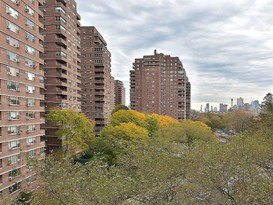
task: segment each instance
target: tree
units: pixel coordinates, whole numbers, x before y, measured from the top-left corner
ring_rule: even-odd
[[[219,115],[211,113],[204,113],[200,114],[195,120],[198,121],[200,121],[204,123],[213,129],[223,129],[225,127],[223,122],[222,115]]]
[[[273,130],[273,95],[270,93],[268,93],[264,98],[262,103],[261,106],[261,111],[259,117],[260,117],[259,121],[257,125],[260,127],[266,127],[264,128]]]
[[[94,122],[87,118],[83,113],[79,113],[71,109],[67,109],[63,110],[59,109],[54,109],[56,110],[51,110],[48,116],[50,122],[59,127],[56,133],[58,138],[62,140],[63,146],[63,151],[64,155],[70,157],[75,155],[80,152],[84,153],[88,148],[88,144],[94,137],[93,130]]]
[[[125,105],[120,104],[120,105],[115,106],[115,107],[111,113],[111,115],[112,115],[118,111],[121,110],[129,110],[129,108]]]
[[[226,127],[236,133],[240,133],[250,128],[252,124],[253,116],[253,114],[244,111],[238,110],[236,111],[235,111],[228,113],[224,115],[224,120]]]
[[[100,134],[101,137],[111,139],[109,140],[114,140],[114,141],[119,143],[120,144],[126,144],[129,142],[144,142],[148,140],[148,130],[135,124],[131,122],[127,123],[120,123],[119,125],[115,126],[109,126],[103,129]]]
[[[138,112],[134,110],[119,110],[112,115],[111,120],[111,125],[115,126],[120,124],[123,123],[133,123],[139,126],[144,126],[145,122],[145,114]]]

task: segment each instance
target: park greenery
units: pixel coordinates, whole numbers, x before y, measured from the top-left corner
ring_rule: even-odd
[[[261,114],[257,117],[241,111],[232,112],[221,116],[209,113],[199,116],[195,121],[191,120],[178,121],[166,116],[141,113],[133,110],[121,109],[113,112],[110,124],[102,130],[100,136],[94,137],[92,130],[94,124],[84,116],[71,110],[54,110],[48,115],[52,122],[60,127],[57,134],[60,139],[66,141],[63,156],[58,158],[48,155],[44,161],[33,160],[29,162],[35,169],[41,180],[40,186],[32,193],[31,204],[38,205],[43,204],[52,205],[88,205],[97,204],[122,205],[133,204],[140,205],[148,204],[155,205],[159,204],[190,205],[211,205],[272,204],[273,186],[273,105],[272,96],[269,92],[265,97],[261,107]],[[220,142],[214,133],[214,129],[224,129],[234,133],[232,137],[224,143]],[[80,156],[86,160],[80,162],[74,159]]]

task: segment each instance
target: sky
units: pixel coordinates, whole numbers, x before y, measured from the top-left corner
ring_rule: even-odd
[[[273,2],[269,0],[152,0],[77,0],[78,12],[81,16],[81,26],[95,26],[107,42],[107,46],[112,55],[112,74],[115,78],[124,82],[126,90],[126,103],[129,104],[129,87],[130,81],[129,72],[132,68],[132,64],[135,58],[140,58],[144,55],[152,55],[155,48],[158,53],[168,54],[174,57],[179,57],[186,71],[192,86],[191,96],[193,109],[200,110],[200,106],[209,103],[214,106],[219,106],[219,102],[230,105],[231,97],[235,100],[241,96],[246,103],[256,99],[261,102],[266,93],[273,91]]]

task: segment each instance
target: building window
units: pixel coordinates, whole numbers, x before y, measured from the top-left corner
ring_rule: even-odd
[[[35,49],[27,45],[25,45],[25,49],[26,53],[28,53],[32,55],[35,55]]]
[[[36,150],[32,150],[28,152],[28,157],[31,157],[29,158],[34,157],[36,156]]]
[[[19,33],[19,27],[18,26],[14,24],[9,21],[7,21],[7,29],[8,29],[17,34]]]
[[[32,68],[35,68],[36,66],[35,62],[32,60],[25,58],[25,65]]]
[[[20,158],[20,154],[15,154],[17,155],[10,156],[8,159],[8,163],[11,165],[17,163],[21,161]]]
[[[28,98],[27,101],[27,106],[35,106],[36,102],[36,100],[31,98]]]
[[[21,175],[21,171],[19,167],[18,169],[15,169],[9,172],[9,180],[11,180]]]
[[[19,83],[18,82],[8,81],[7,84],[7,89],[10,90],[15,91],[19,91]]]
[[[17,62],[19,62],[19,55],[15,53],[8,51],[7,52],[7,58],[12,61]]]
[[[36,128],[36,125],[27,125],[27,133],[31,132],[35,132]]]
[[[35,86],[27,85],[26,86],[26,92],[29,93],[33,94],[35,91]]]
[[[12,150],[20,148],[20,140],[16,140],[8,142],[8,146],[9,150]]]
[[[19,69],[12,67],[8,66],[6,67],[7,69],[7,74],[11,76],[19,76]]]
[[[63,7],[56,7],[55,10],[57,12],[63,12],[61,13],[66,14],[65,10],[63,9],[61,8]]]
[[[26,118],[27,120],[34,119],[35,119],[35,112],[29,111],[27,112],[26,113]]]
[[[8,44],[17,48],[21,47],[19,45],[19,41],[9,36],[8,37],[7,35],[6,40]]]
[[[31,15],[32,16],[34,16],[34,10],[32,9],[28,6],[26,6],[25,11],[27,13]]]
[[[26,141],[27,145],[30,146],[35,144],[36,142],[36,137],[30,137],[32,138],[27,138]]]
[[[8,126],[8,135],[12,135],[19,134],[21,133],[20,126]]]
[[[21,182],[17,182],[19,183],[16,183],[9,187],[9,193],[13,193],[21,189]]]
[[[25,25],[29,27],[30,29],[34,30],[35,26],[34,22],[33,22],[30,20],[26,18],[25,21]]]
[[[28,41],[33,42],[35,41],[35,36],[30,33],[26,31],[25,33],[25,37]]]
[[[35,74],[28,72],[26,72],[26,79],[32,81],[36,80],[35,79]]]
[[[19,105],[20,104],[19,101],[19,97],[15,96],[9,96],[8,101],[9,105]]]
[[[8,114],[8,119],[11,120],[19,120],[20,118],[20,113],[17,111],[10,111]]]
[[[18,12],[12,8],[10,6],[6,5],[6,13],[7,13],[11,16],[17,19],[18,19]]]

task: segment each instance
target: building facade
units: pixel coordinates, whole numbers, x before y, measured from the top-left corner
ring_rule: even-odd
[[[43,20],[44,26],[43,34],[45,38],[44,48],[45,47],[44,64],[43,68],[45,72],[45,99],[44,104],[46,113],[55,108],[62,108],[60,109],[70,108],[81,112],[80,91],[80,33],[80,16],[77,12],[76,0],[47,0],[43,5],[44,16]],[[46,122],[45,126],[46,134],[45,138],[47,149],[47,151],[61,147],[62,143],[56,136],[57,128]]]
[[[39,20],[43,18],[43,13],[39,7],[43,4],[43,0],[27,0],[23,1],[13,0],[0,1],[0,23],[1,27],[0,38],[0,77],[0,122],[0,196],[17,195],[22,190],[27,188],[31,189],[36,178],[30,167],[27,166],[27,158],[32,157],[43,158],[45,145],[41,138],[45,133],[41,126],[44,122],[44,108],[41,102],[44,98],[42,91],[44,88],[44,72],[42,68],[44,62],[42,58],[44,52],[43,43],[44,39],[40,32],[43,28],[43,24]]]
[[[81,98],[82,106],[82,112],[89,118],[95,120],[95,131],[97,134],[108,124],[110,119],[111,113],[114,107],[114,79],[111,75],[111,54],[107,48],[107,44],[103,37],[99,32],[94,26],[82,26],[81,29],[81,54],[82,52],[81,61],[81,80],[82,100]]]
[[[125,88],[123,82],[119,80],[115,80],[115,106],[120,105],[120,104],[125,105]]]
[[[133,64],[133,70],[130,71],[130,103],[131,109],[146,113],[156,113],[162,115],[167,115],[176,119],[185,119],[190,117],[190,90],[191,86],[187,77],[185,69],[183,67],[182,63],[178,57],[173,57],[159,53],[155,50],[153,55],[146,55],[141,58],[137,58]]]

